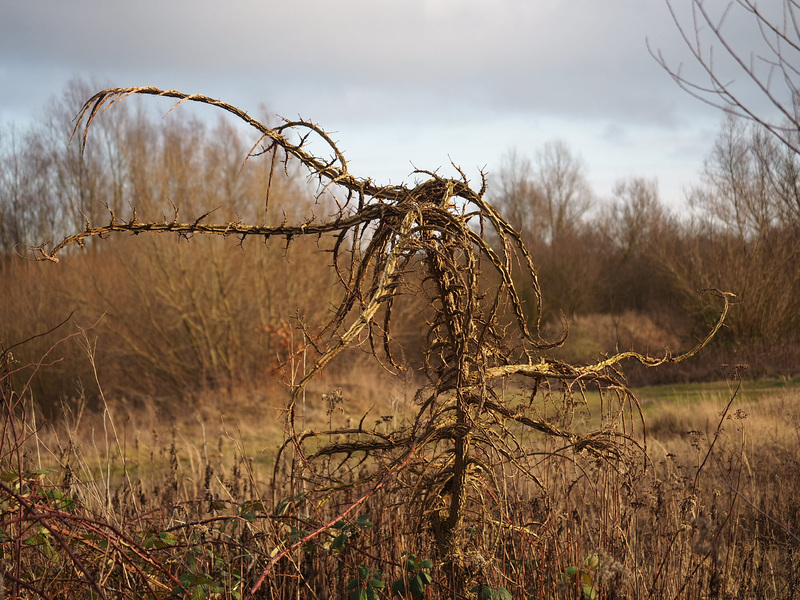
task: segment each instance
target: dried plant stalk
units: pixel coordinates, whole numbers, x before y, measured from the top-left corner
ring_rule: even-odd
[[[36,247],[40,260],[56,261],[65,247],[116,232],[198,234],[285,239],[287,243],[299,236],[334,235],[332,266],[338,273],[342,291],[341,300],[315,345],[321,355],[294,387],[288,409],[288,436],[281,453],[293,451],[304,481],[312,481],[318,494],[348,486],[372,485],[367,498],[404,470],[416,475],[413,491],[420,512],[432,528],[442,566],[450,576],[450,586],[460,594],[472,576],[463,544],[466,515],[487,510],[481,482],[491,481],[496,470],[509,467],[540,485],[530,464],[537,451],[530,449],[530,435],[563,440],[561,451],[586,452],[612,460],[625,460],[626,451],[637,447],[621,425],[624,410],[638,411],[638,403],[618,369],[625,359],[652,366],[683,361],[698,352],[722,326],[732,294],[711,290],[722,302],[719,320],[704,339],[683,355],[654,357],[633,352],[619,353],[591,365],[570,365],[547,356],[545,351],[563,343],[566,333],[550,342],[542,334],[542,295],[534,262],[519,233],[484,199],[486,180],[482,174],[480,189],[474,191],[462,170],[459,179],[446,179],[426,170],[415,173],[428,179],[417,185],[380,186],[351,174],[342,152],[322,128],[308,121],[287,121],[275,128],[268,127],[232,105],[207,97],[148,87],[103,90],[91,98],[81,110],[75,132],[85,146],[91,124],[100,113],[132,95],[155,95],[213,105],[244,121],[260,134],[249,156],[281,150],[286,160],[298,160],[336,201],[338,209],[327,219],[312,217],[302,224],[249,225],[240,222],[208,223],[206,214],[190,222],[171,221],[143,222],[135,215],[125,220],[112,213],[105,226],[87,222],[85,229],[51,247]],[[423,369],[429,384],[418,391],[416,418],[387,433],[360,427],[331,431],[299,431],[295,406],[309,383],[342,351],[368,340],[377,360],[380,352],[388,368],[404,369],[393,350],[392,319],[410,265],[417,265],[427,286],[430,311]],[[589,386],[614,399],[619,408],[592,430],[579,432],[542,416],[533,403],[543,390],[555,391],[567,399],[584,395]],[[520,402],[521,392],[504,397],[500,388],[519,377],[531,385],[530,402]],[[331,155],[325,159],[308,151],[311,139],[325,143]],[[521,284],[531,289],[534,303],[525,305],[518,290]]]

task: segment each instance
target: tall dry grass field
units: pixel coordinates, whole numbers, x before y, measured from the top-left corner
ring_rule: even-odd
[[[269,402],[243,392],[206,396],[180,414],[128,410],[124,404],[107,403],[98,411],[65,404],[60,419],[44,419],[21,389],[18,395],[6,376],[0,480],[0,551],[5,597],[78,598],[243,598],[282,548],[327,524],[332,526],[274,564],[256,597],[277,598],[391,597],[423,598],[451,597],[434,557],[433,533],[414,507],[416,474],[402,473],[351,513],[346,511],[366,490],[345,485],[359,473],[344,473],[341,488],[317,489],[314,482],[293,478],[291,460],[276,460],[283,435],[281,389],[276,387]],[[509,597],[516,598],[800,598],[800,468],[800,391],[794,386],[775,386],[758,394],[759,382],[749,382],[725,410],[731,395],[722,388],[650,388],[641,392],[648,430],[640,439],[646,450],[640,462],[614,461],[560,447],[548,439],[529,439],[535,483],[502,473],[476,473],[474,481],[492,501],[495,511],[469,513],[465,525],[477,541],[463,546],[483,587],[472,592],[469,598]],[[413,396],[406,385],[365,371],[333,390],[308,390],[304,415],[309,427],[339,429],[361,418],[384,423],[405,418]],[[357,468],[366,471],[375,467],[367,460]],[[369,389],[374,397],[357,403]]]

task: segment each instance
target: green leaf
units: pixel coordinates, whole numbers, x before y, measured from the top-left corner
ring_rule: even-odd
[[[192,600],[206,600],[206,595],[205,590],[201,587],[198,586],[193,589],[191,595]]]
[[[14,482],[19,478],[18,474],[14,471],[5,471],[0,474],[0,480],[9,483]]]
[[[424,597],[424,586],[418,575],[409,581],[409,590],[413,598],[417,599]]]
[[[336,536],[333,541],[331,545],[332,549],[337,550],[341,550],[344,548],[347,538],[346,534],[343,533]]]
[[[174,536],[171,532],[160,532],[158,535],[159,539],[163,541],[164,543],[172,545],[176,543],[176,540]]]
[[[385,583],[382,581],[378,579],[372,579],[368,582],[368,586],[379,589],[383,589],[385,587]]]
[[[277,505],[275,511],[277,515],[281,515],[293,504],[302,502],[308,494],[304,492],[295,496],[294,498],[289,499],[289,498],[281,500]]]
[[[420,564],[422,569],[430,569],[434,566],[433,565],[432,561],[428,560],[423,560]]]
[[[577,576],[578,572],[578,568],[575,566],[568,566],[565,570],[565,572],[569,577],[574,578]]]
[[[358,578],[352,578],[348,583],[346,587],[347,590],[351,590],[354,589],[359,586],[360,582]]]
[[[373,526],[373,524],[370,520],[370,514],[364,514],[357,518],[356,522],[358,526],[365,529]]]
[[[289,506],[291,502],[288,498],[280,501],[276,507],[275,511],[276,515],[283,515],[283,514]]]
[[[506,588],[500,587],[496,589],[497,593],[497,597],[501,600],[512,600],[512,597],[510,593]]]
[[[205,574],[201,574],[196,577],[195,581],[195,585],[205,585],[217,587],[216,582],[209,575]]]
[[[396,595],[404,597],[406,592],[404,580],[402,578],[397,580],[393,583],[391,587],[392,591],[392,595]]]
[[[423,571],[418,575],[420,579],[424,585],[429,585],[433,583],[432,576],[428,573]]]
[[[583,588],[583,596],[588,600],[595,600],[597,593],[594,587],[590,585],[584,585]]]
[[[497,592],[492,588],[483,584],[479,584],[471,589],[470,592],[477,592],[479,600],[492,600],[497,598]]]

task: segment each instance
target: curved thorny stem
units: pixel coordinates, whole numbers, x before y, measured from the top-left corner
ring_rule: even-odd
[[[428,178],[415,186],[380,186],[351,174],[341,150],[323,129],[307,120],[288,121],[272,129],[233,106],[205,96],[145,87],[103,90],[91,98],[79,113],[76,130],[85,146],[90,126],[99,113],[134,94],[163,96],[218,106],[253,127],[260,136],[249,156],[281,150],[285,158],[299,161],[326,191],[343,194],[336,213],[327,220],[314,219],[301,224],[249,225],[239,222],[208,224],[207,215],[192,222],[142,222],[135,216],[125,221],[113,214],[105,226],[87,222],[85,229],[49,249],[38,247],[39,259],[55,261],[65,247],[116,232],[172,232],[184,236],[197,233],[291,239],[306,235],[334,237],[332,266],[337,272],[342,290],[341,300],[319,339],[314,341],[321,355],[293,388],[288,411],[289,436],[281,451],[293,449],[319,492],[396,476],[401,465],[417,475],[418,502],[429,518],[443,562],[457,582],[462,569],[455,551],[468,505],[481,495],[471,494],[482,477],[492,478],[492,469],[507,463],[536,481],[527,461],[536,453],[514,437],[529,435],[561,440],[563,447],[607,457],[619,456],[620,433],[610,418],[596,429],[578,434],[541,414],[534,401],[539,389],[560,389],[565,396],[592,386],[619,399],[619,406],[639,406],[616,370],[620,362],[630,358],[650,367],[691,357],[716,333],[727,313],[730,294],[715,292],[724,301],[720,319],[704,341],[685,354],[655,358],[633,352],[618,353],[592,365],[574,366],[547,357],[543,353],[564,340],[546,341],[541,334],[542,296],[534,260],[517,231],[484,199],[485,177],[476,192],[460,170],[460,179],[445,179],[432,172],[417,171]],[[410,423],[382,433],[361,426],[338,431],[298,431],[295,420],[297,401],[312,379],[343,351],[368,340],[375,356],[381,348],[389,368],[402,368],[393,349],[392,318],[411,265],[418,269],[429,305],[424,364],[420,368],[430,383],[417,392],[417,413]],[[524,403],[524,388],[518,385],[509,397],[498,390],[517,375],[533,383],[529,403]],[[312,137],[329,147],[330,158],[320,158],[307,151]],[[528,286],[534,300],[526,305],[518,286]],[[353,462],[369,467],[354,478]],[[346,483],[340,472],[352,475]]]

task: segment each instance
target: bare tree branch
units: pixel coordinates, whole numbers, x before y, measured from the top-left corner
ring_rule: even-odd
[[[800,4],[795,0],[782,0],[782,11],[769,12],[754,0],[733,0],[720,12],[717,3],[704,0],[691,0],[691,19],[680,17],[676,0],[666,0],[672,18],[696,66],[700,67],[701,73],[698,77],[686,75],[682,63],[677,66],[661,51],[648,46],[651,54],[680,87],[696,98],[710,105],[757,122],[766,128],[782,142],[795,151],[800,151],[800,146],[797,133],[800,129],[800,32]],[[762,48],[743,48],[727,24],[734,19],[746,19],[759,32]]]

